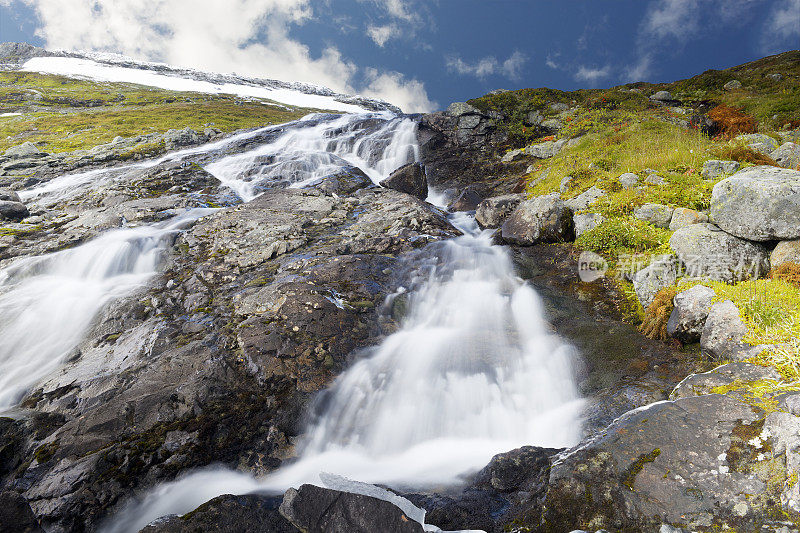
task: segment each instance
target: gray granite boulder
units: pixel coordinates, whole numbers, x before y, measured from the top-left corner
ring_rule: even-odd
[[[605,217],[599,213],[585,213],[581,214],[575,214],[573,217],[575,236],[577,238],[584,233],[597,227],[605,221]]]
[[[748,167],[717,183],[713,188],[711,202],[711,217],[720,228],[737,237],[754,241],[791,240],[800,238],[800,171],[779,168],[768,166]]]
[[[21,220],[29,216],[29,212],[27,208],[23,203],[16,201],[10,201],[0,200],[0,220]]]
[[[712,306],[715,292],[711,289],[702,285],[698,285],[679,293],[673,299],[674,307],[667,324],[667,332],[669,336],[678,340],[683,343],[692,343],[700,340],[705,322]]]
[[[800,163],[800,145],[793,142],[786,142],[774,151],[771,153],[771,157],[781,166],[785,168],[795,169],[797,170]]]
[[[744,143],[751,149],[765,155],[770,155],[779,145],[778,141],[767,135],[759,133],[754,133],[752,134],[748,134],[740,135],[734,138],[734,142]]]
[[[684,266],[686,275],[690,277],[705,277],[721,281],[730,281],[761,277],[769,271],[769,252],[764,246],[730,235],[711,223],[699,223],[680,228],[674,232],[669,241],[670,246]]]
[[[676,208],[674,211],[668,226],[670,230],[674,231],[683,227],[693,224],[708,222],[708,216],[704,214],[694,210],[686,208]]]
[[[703,164],[703,168],[701,172],[701,176],[706,179],[715,179],[724,175],[729,175],[735,173],[741,166],[739,162],[727,160],[708,160]]]
[[[541,196],[520,203],[504,222],[501,228],[502,239],[507,242],[520,245],[530,245],[542,242],[561,242],[573,240],[574,236],[573,212],[560,198],[557,193]]]
[[[496,228],[500,227],[506,218],[526,197],[522,194],[509,194],[488,198],[482,201],[477,205],[475,219],[478,224],[481,228]]]
[[[675,208],[665,205],[654,203],[647,203],[634,210],[634,218],[648,222],[658,227],[664,228],[668,228],[672,219]]]
[[[566,205],[574,211],[579,211],[587,208],[594,204],[603,197],[608,194],[597,186],[592,186],[591,188],[576,196],[570,199],[565,201]]]
[[[632,280],[637,297],[645,310],[651,305],[657,293],[664,288],[674,285],[677,279],[677,262],[674,256],[668,255],[657,258],[646,267],[635,273]]]
[[[732,301],[727,300],[712,305],[704,325],[700,341],[703,354],[713,359],[723,359],[732,358],[746,347],[742,340],[748,329],[741,318],[739,310]]]
[[[635,187],[639,183],[639,179],[637,175],[633,173],[625,173],[620,175],[618,179],[623,188],[628,189]]]
[[[655,173],[651,173],[645,178],[644,182],[647,184],[659,186],[664,185],[667,183],[664,178]]]
[[[421,200],[426,200],[428,193],[428,188],[427,179],[423,165],[420,163],[410,163],[399,168],[392,172],[389,177],[380,182],[381,186],[409,194]]]

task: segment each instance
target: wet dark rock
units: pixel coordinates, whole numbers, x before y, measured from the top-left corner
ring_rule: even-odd
[[[372,180],[360,169],[356,167],[350,167],[339,171],[323,178],[312,186],[318,189],[329,194],[346,195],[354,192],[359,189],[369,187],[373,185]]]
[[[223,495],[210,500],[193,511],[181,517],[171,516],[160,519],[142,529],[140,533],[192,533],[196,532],[213,533],[250,533],[256,531],[275,533],[297,533],[298,529],[292,525],[277,511],[282,499],[278,497],[267,497],[253,494],[236,496],[232,495]]]
[[[7,491],[5,492],[0,492],[0,531],[12,533],[43,533],[43,531],[25,498],[16,492]]]
[[[23,203],[16,201],[4,201],[0,200],[0,220],[21,220],[29,216],[29,212],[27,208]]]
[[[448,205],[448,210],[452,212],[467,211],[475,211],[483,199],[477,192],[469,188],[467,188],[454,200]]]
[[[306,484],[297,489],[289,489],[285,495],[279,510],[281,514],[299,530],[310,533],[374,533],[378,531],[389,533],[422,533],[424,530],[421,524],[411,519],[399,508],[390,502],[373,497],[328,489]]]
[[[428,194],[428,185],[424,167],[419,163],[410,163],[399,168],[392,172],[389,177],[380,182],[381,186],[409,194],[421,200],[425,200]]]
[[[701,284],[679,293],[674,298],[674,308],[668,320],[667,327],[667,334],[683,343],[699,342],[706,319],[713,303],[715,292],[711,289]]]

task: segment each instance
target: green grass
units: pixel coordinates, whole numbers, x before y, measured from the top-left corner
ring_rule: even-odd
[[[618,261],[620,254],[635,254],[648,251],[654,253],[658,251],[668,253],[667,243],[671,234],[668,230],[661,229],[632,217],[609,219],[591,230],[583,233],[576,239],[575,244],[579,248],[592,251],[602,255],[613,262]]]
[[[299,118],[313,110],[304,108],[288,109],[273,102],[239,98],[235,96],[177,92],[123,83],[102,83],[50,75],[22,72],[0,72],[0,112],[22,112],[22,116],[0,117],[0,151],[26,141],[34,142],[44,151],[54,153],[84,149],[109,142],[118,136],[127,137],[189,127],[201,132],[210,123],[223,132],[285,122]],[[156,146],[147,146],[141,150],[157,150]]]

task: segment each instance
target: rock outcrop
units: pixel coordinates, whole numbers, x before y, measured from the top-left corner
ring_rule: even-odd
[[[540,196],[520,203],[516,208],[505,220],[501,228],[501,238],[507,242],[522,245],[530,245],[542,242],[562,242],[572,240],[574,236],[573,212],[565,204],[556,193],[552,195]]]

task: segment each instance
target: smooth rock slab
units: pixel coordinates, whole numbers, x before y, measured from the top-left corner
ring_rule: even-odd
[[[692,343],[700,340],[705,322],[712,306],[715,292],[711,289],[700,284],[676,295],[673,300],[674,307],[667,324],[667,334],[683,343]]]
[[[744,239],[756,241],[783,240],[791,240],[800,238],[800,171],[779,168],[768,166],[757,166],[744,169],[716,184],[713,188],[711,202],[711,217],[719,227],[731,234]]]
[[[769,270],[769,252],[764,246],[732,236],[711,223],[699,223],[683,227],[675,231],[669,241],[670,246],[684,266],[686,275],[690,277],[705,277],[720,281],[733,281],[764,276]]]
[[[521,245],[530,245],[542,242],[560,242],[569,241],[574,238],[573,212],[560,198],[557,193],[549,195],[541,196],[520,203],[503,224],[501,228],[501,235],[504,241]]]
[[[747,382],[767,380],[778,382],[782,380],[781,374],[771,367],[742,362],[734,362],[722,365],[710,371],[688,376],[675,387],[670,395],[670,400],[713,393],[714,388],[729,385],[736,382]]]

